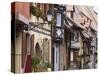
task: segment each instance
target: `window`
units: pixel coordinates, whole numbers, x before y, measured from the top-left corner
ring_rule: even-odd
[[[44,13],[46,16],[46,9],[47,5],[45,3],[44,5]]]
[[[74,52],[72,50],[70,53],[70,61],[74,61],[74,55],[73,57]]]
[[[59,26],[60,28],[61,24],[61,14],[59,13],[57,13],[57,18],[56,16],[57,20],[57,26]]]
[[[40,8],[40,3],[37,3],[37,7]]]
[[[74,58],[77,62],[77,59],[75,58],[78,58],[78,51],[74,51]]]
[[[33,57],[34,53],[34,35],[32,35],[31,38],[31,54]]]
[[[71,34],[71,40],[74,41],[79,41],[79,32],[76,32],[75,30],[74,34]]]

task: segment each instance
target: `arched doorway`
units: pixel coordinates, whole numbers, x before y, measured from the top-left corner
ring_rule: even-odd
[[[39,43],[37,42],[35,46],[35,52],[36,50],[35,55],[36,56],[40,58],[41,58],[42,53]]]

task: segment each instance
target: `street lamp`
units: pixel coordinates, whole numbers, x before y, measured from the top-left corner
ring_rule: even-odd
[[[53,49],[52,54],[53,52],[53,62],[54,66],[53,67],[54,71],[58,71],[60,68],[60,46],[63,40],[64,34],[64,21],[63,16],[64,10],[61,9],[64,9],[62,6],[56,5],[53,7],[57,9],[55,10],[54,11],[54,15],[53,12],[51,9],[48,10],[47,15],[47,19],[49,23],[52,23],[53,16],[55,18],[56,22],[53,24],[56,24],[51,27],[52,28],[51,31],[51,35],[52,33],[51,38],[52,36]]]
[[[47,13],[47,18],[48,22],[51,22],[53,17],[53,13],[51,9],[52,8],[50,8]]]
[[[52,26],[52,30],[54,30],[52,31],[53,33],[52,33],[53,34],[52,36],[53,36],[53,41],[56,41],[56,42],[61,42],[63,38],[63,33],[64,31],[63,31],[62,17],[61,17],[62,16],[62,13],[61,12],[64,12],[60,10],[54,10],[54,12],[55,14],[53,14],[53,11],[51,9],[48,10],[48,12],[47,12],[47,19],[49,23],[52,23],[52,19],[53,19],[53,17],[55,17],[56,20],[56,22],[54,26]],[[55,15],[55,16],[54,16]]]

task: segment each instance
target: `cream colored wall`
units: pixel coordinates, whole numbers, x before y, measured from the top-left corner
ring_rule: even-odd
[[[31,14],[30,20],[28,21],[33,22],[37,22],[37,20],[36,16],[35,16]]]
[[[15,73],[21,73],[21,64],[22,58],[21,60],[22,48],[22,32],[20,32],[18,36],[17,38],[16,36],[15,49]]]
[[[52,51],[51,44],[52,46],[51,38],[49,40],[49,61],[51,64],[51,49]]]
[[[42,44],[42,42],[44,38],[47,38],[49,41],[49,60],[51,63],[51,37],[47,35],[42,34],[31,30],[32,31],[27,32],[31,35],[34,35],[34,48],[35,50],[35,46],[38,41],[41,46]],[[38,22],[43,23],[43,19],[42,18],[38,18],[38,20],[36,16],[31,15],[30,22]],[[46,24],[43,26],[43,27],[50,30],[50,25]],[[34,49],[34,53],[35,55],[35,51]],[[45,23],[47,23],[46,21]]]
[[[45,38],[49,38],[47,39],[51,40],[51,37],[43,34],[37,33],[39,32],[30,31],[29,33],[32,35],[34,35],[34,47],[38,41],[40,45],[41,44],[43,43],[39,42]]]

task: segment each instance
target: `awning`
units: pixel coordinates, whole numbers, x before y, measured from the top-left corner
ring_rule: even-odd
[[[69,31],[73,33],[73,30],[70,28],[72,27],[66,24],[63,25],[69,30]]]
[[[64,14],[65,18],[64,16],[65,20],[65,21],[69,21],[70,22],[75,26],[80,28],[84,30],[85,30],[87,29],[78,22],[79,21],[74,21],[73,19],[69,17]]]
[[[86,32],[82,31],[82,33],[85,38],[89,38],[89,36]]]
[[[74,49],[80,49],[80,44],[81,46],[80,42],[75,41],[71,41],[71,47],[69,48]]]
[[[95,22],[92,22],[90,26],[90,28],[97,32],[97,26]]]
[[[29,25],[29,21],[26,17],[19,13],[17,13],[15,19],[20,21],[27,25]]]
[[[90,31],[84,31],[86,30],[82,31],[82,33],[84,37],[90,39],[88,38],[92,37],[92,35]]]
[[[91,20],[92,20],[91,14],[90,16],[88,9],[89,10],[87,6],[77,6],[77,7],[80,12],[81,13],[86,16]]]

